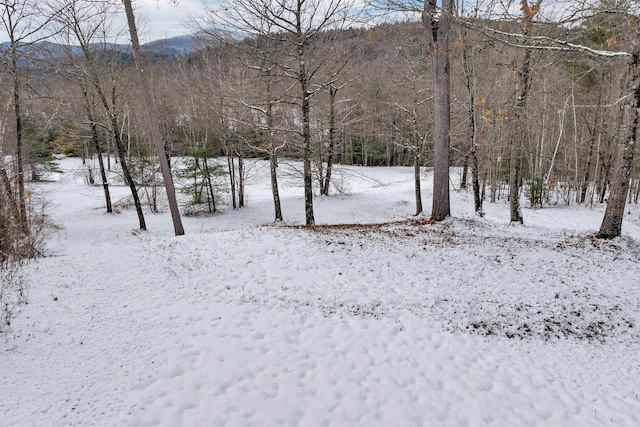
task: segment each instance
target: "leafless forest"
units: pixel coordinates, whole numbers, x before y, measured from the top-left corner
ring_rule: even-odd
[[[227,173],[233,208],[244,207],[244,159],[256,156],[270,160],[275,221],[282,219],[278,193],[278,158],[302,159],[307,225],[314,224],[312,197],[336,193],[331,183],[333,165],[415,166],[416,214],[424,212],[420,189],[421,171],[433,167],[435,183],[431,217],[437,221],[449,215],[449,186],[473,192],[479,215],[483,204],[509,198],[512,222],[525,222],[519,200],[535,205],[609,203],[598,236],[608,238],[620,235],[625,203],[637,203],[640,193],[640,172],[634,156],[640,98],[638,2],[625,0],[476,2],[379,0],[365,6],[352,0],[240,0],[212,4],[195,27],[190,52],[175,55],[158,43],[144,48],[138,71],[129,45],[130,32],[118,30],[117,17],[125,13],[121,1],[0,1],[2,29],[8,41],[1,46],[0,177],[0,260],[18,253],[31,257],[35,249],[30,235],[41,219],[28,189],[28,181],[41,179],[55,154],[97,159],[98,168],[87,168],[88,182],[104,187],[106,211],[112,210],[106,171],[116,168],[131,191],[144,230],[143,204],[155,209],[162,181],[155,178],[159,169],[140,73],[148,81],[167,159],[184,158],[186,166],[171,173],[193,178],[192,197],[215,212],[215,176]],[[461,181],[449,183],[449,167],[463,170]],[[226,158],[226,167],[213,166],[212,158]]]

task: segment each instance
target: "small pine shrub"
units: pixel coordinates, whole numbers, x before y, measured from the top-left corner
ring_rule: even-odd
[[[185,181],[185,185],[181,187],[180,191],[191,196],[189,203],[185,208],[185,215],[195,215],[201,213],[213,213],[217,211],[217,206],[219,203],[220,188],[224,185],[220,182],[225,173],[224,167],[210,160],[206,151],[199,149],[190,150],[190,156],[185,160],[183,168],[177,172],[177,176]]]
[[[532,178],[529,183],[528,192],[527,196],[530,202],[531,207],[542,207],[544,201],[546,197],[547,192],[543,178]]]

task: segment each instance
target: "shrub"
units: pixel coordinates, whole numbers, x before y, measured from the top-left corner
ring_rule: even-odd
[[[547,190],[543,178],[534,178],[529,182],[528,193],[527,195],[530,202],[531,207],[542,207],[547,194]]]

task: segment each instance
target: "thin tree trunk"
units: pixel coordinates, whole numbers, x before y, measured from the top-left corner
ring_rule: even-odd
[[[212,213],[217,211],[214,194],[213,187],[210,170],[208,166],[208,163],[206,155],[206,150],[203,158],[204,167],[206,172],[205,174],[207,182],[207,187],[208,194],[210,198],[210,210]]]
[[[306,42],[302,34],[301,24],[299,21],[298,26],[298,60],[299,72],[298,76],[301,92],[302,127],[303,147],[303,163],[304,185],[305,221],[307,226],[315,225],[313,205],[313,189],[311,159],[311,142],[310,119],[310,100],[311,94],[308,89],[308,77],[306,69],[305,46]]]
[[[87,117],[89,121],[91,130],[92,138],[98,159],[104,194],[105,195],[106,209],[107,213],[113,213],[108,181],[103,160],[96,124],[93,115],[91,103],[88,95],[86,89],[83,88],[83,94],[85,99],[87,112]]]
[[[327,156],[327,163],[326,172],[321,194],[328,196],[331,180],[334,156],[336,127],[335,126],[335,101],[337,93],[337,89],[335,86],[331,85],[329,92],[330,96],[330,104],[329,127],[329,144]]]
[[[463,65],[469,97],[468,105],[469,105],[468,117],[469,121],[469,154],[465,156],[465,162],[463,166],[463,174],[461,188],[467,188],[467,170],[469,156],[471,161],[472,182],[472,186],[474,197],[474,208],[476,213],[482,211],[482,201],[480,197],[478,162],[476,144],[476,123],[475,92],[474,71],[470,63],[468,55],[468,45],[466,41],[466,30],[464,36],[465,40],[462,51]]]
[[[277,159],[276,154],[274,149],[272,148],[269,158],[270,164],[270,170],[272,193],[274,202],[275,218],[275,222],[279,222],[283,220],[281,205],[278,186],[277,173]]]
[[[589,184],[591,177],[590,175],[593,162],[593,158],[594,150],[596,143],[596,132],[599,132],[597,125],[594,129],[593,134],[591,138],[589,150],[588,157],[582,184],[580,194],[579,203],[585,203]]]
[[[244,207],[244,195],[245,179],[244,181],[245,175],[244,160],[243,156],[241,152],[237,152],[238,158],[238,207],[239,209]]]
[[[236,181],[235,162],[233,156],[233,152],[229,149],[227,156],[228,171],[230,180],[230,186],[232,203],[232,207],[234,210],[238,208],[237,204],[236,193]]]
[[[423,211],[423,207],[421,189],[421,180],[420,169],[422,149],[422,144],[423,140],[420,135],[418,124],[418,106],[417,93],[414,93],[414,106],[412,112],[412,122],[413,156],[414,178],[414,188],[416,204],[415,216],[420,215]]]
[[[138,192],[134,181],[130,173],[126,158],[125,148],[118,131],[117,117],[112,114],[111,118],[113,134],[123,174],[124,180],[130,188],[132,195],[139,222],[139,226],[140,230],[146,230],[146,224]]]
[[[274,130],[273,105],[271,86],[271,68],[265,67],[265,73],[267,80],[267,109],[266,113],[267,117],[268,134],[269,142],[269,154],[270,178],[273,202],[274,202],[274,222],[281,222],[283,218],[280,199],[277,174],[278,160],[277,154],[278,146],[273,134]]]
[[[414,156],[414,166],[413,164],[414,172],[414,183],[416,206],[415,215],[417,216],[423,213],[423,207],[421,193],[421,188],[420,165],[420,156],[418,150]]]
[[[28,234],[29,228],[26,204],[26,199],[24,177],[23,131],[23,119],[20,93],[21,89],[20,78],[18,71],[18,60],[16,50],[18,46],[11,45],[11,63],[13,78],[13,99],[14,115],[16,127],[16,157],[18,198],[18,202],[20,213],[19,218],[20,228],[23,233]]]

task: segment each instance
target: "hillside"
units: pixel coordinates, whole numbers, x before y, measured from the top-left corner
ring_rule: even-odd
[[[566,207],[527,210],[528,226],[508,226],[508,207],[503,202],[489,206],[484,219],[474,215],[469,192],[454,192],[454,218],[437,225],[412,216],[412,168],[338,168],[344,194],[316,200],[318,228],[297,227],[304,220],[299,179],[282,180],[286,224],[271,225],[272,210],[266,162],[258,161],[250,165],[247,208],[209,216],[185,218],[186,236],[173,238],[168,213],[148,214],[149,232],[134,231],[135,212],[125,208],[112,215],[104,215],[99,187],[86,187],[80,159],[66,159],[59,162],[64,173],[33,187],[51,200],[50,217],[62,227],[48,242],[47,256],[26,265],[29,299],[0,347],[4,363],[0,367],[2,425],[199,426],[213,425],[475,425],[637,426],[640,422],[639,380],[640,302],[637,290],[640,211],[632,205],[625,227],[627,237],[604,243],[589,237],[601,218],[602,208]],[[298,163],[281,163],[282,173],[300,168]],[[125,187],[111,186],[116,197],[125,198]]]

